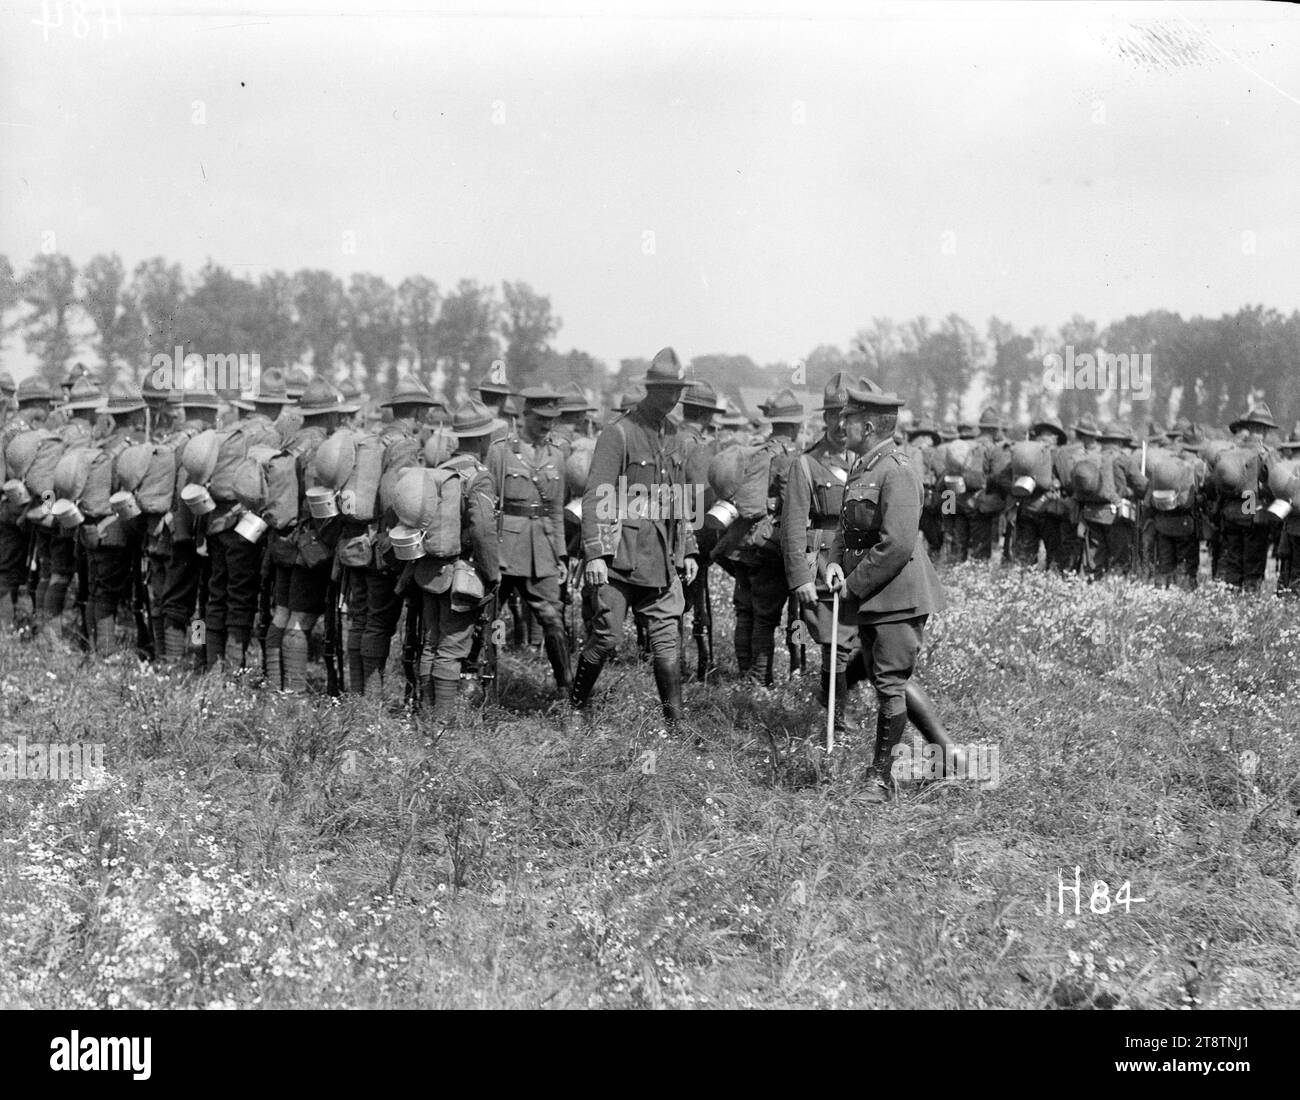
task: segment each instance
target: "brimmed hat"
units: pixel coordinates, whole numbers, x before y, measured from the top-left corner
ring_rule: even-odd
[[[1101,434],[1095,419],[1091,414],[1086,413],[1079,417],[1073,426],[1073,430],[1076,435],[1095,438]]]
[[[399,405],[417,405],[427,407],[435,406],[439,403],[421,381],[413,375],[407,374],[399,378],[389,399],[380,403],[380,407],[391,407]],[[346,401],[346,395],[340,395]],[[352,396],[359,397],[359,393]],[[360,402],[356,402],[360,409]]]
[[[188,391],[180,391],[180,399],[179,403],[182,408],[207,408],[215,410],[219,409],[222,403],[218,395],[212,390],[204,388]]]
[[[15,394],[17,387],[12,375],[7,369],[0,371],[0,393],[11,396]]]
[[[298,410],[304,418],[314,417],[336,412],[348,414],[357,412],[361,406],[357,403],[343,403],[337,389],[325,379],[315,377],[310,380],[298,404]]]
[[[1171,437],[1171,433],[1167,432],[1160,424],[1150,423],[1147,429],[1146,441],[1149,445],[1162,446],[1168,443]]]
[[[981,413],[978,423],[978,429],[990,428],[1001,429],[1005,426],[1001,415],[999,411],[992,407],[987,407]]]
[[[739,428],[747,426],[748,420],[729,399],[724,399],[724,410],[718,421],[718,426],[725,428]]]
[[[958,438],[965,439],[975,438],[979,433],[979,429],[977,423],[969,420],[961,420],[958,424]]]
[[[681,405],[718,412],[722,410],[723,406],[713,386],[708,381],[702,380],[693,381],[683,395],[681,401]]]
[[[476,386],[478,394],[490,394],[506,396],[516,393],[503,370],[501,374],[502,382],[496,382],[490,377]]]
[[[1046,416],[1035,420],[1029,427],[1029,437],[1036,435],[1040,430],[1045,428],[1055,433],[1059,444],[1063,444],[1067,441],[1068,436],[1058,417],[1054,416]]]
[[[27,402],[42,401],[54,401],[54,395],[48,382],[41,375],[35,375],[23,380],[16,388],[16,401],[20,406]]]
[[[458,406],[454,413],[450,428],[457,439],[478,437],[493,434],[508,427],[505,420],[494,416],[492,410],[484,403],[476,399],[470,399]]]
[[[929,435],[936,446],[943,441],[939,430],[929,418],[923,418],[918,422],[912,425],[906,430],[906,436],[909,441],[923,435]]]
[[[847,390],[850,385],[860,385],[867,380],[861,378],[855,379],[846,371],[841,370],[833,373],[823,389],[823,405],[816,411],[834,411],[842,409],[847,402]]]
[[[665,347],[655,354],[643,383],[644,387],[658,386],[687,387],[691,383],[686,377],[685,367],[681,362],[673,348]]]
[[[791,389],[783,389],[770,397],[765,405],[759,407],[769,422],[773,424],[802,424],[804,420],[804,408]]]
[[[83,363],[77,362],[70,368],[61,385],[64,389],[74,386],[77,381],[81,379],[91,379],[93,382],[93,377]]]
[[[252,411],[257,404],[270,404],[285,405],[294,402],[288,392],[288,383],[283,371],[277,368],[270,368],[260,373],[255,387],[251,392],[241,395],[241,398],[233,401],[234,406],[245,411]]]
[[[560,391],[559,398],[561,413],[588,412],[595,412],[599,409],[590,403],[583,388],[576,382],[570,382]]]
[[[364,399],[364,391],[351,377],[347,377],[338,383],[337,387],[343,399],[347,401]]]
[[[940,427],[939,431],[940,439],[945,442],[956,440],[959,436],[958,428],[954,421],[949,420],[944,422]]]
[[[1109,422],[1101,426],[1097,434],[1099,441],[1104,442],[1112,441],[1126,443],[1132,441],[1132,434],[1128,425],[1122,422]]]
[[[547,419],[554,419],[561,415],[560,394],[546,385],[526,387],[520,394],[523,402],[523,412],[532,413]]]
[[[112,383],[109,387],[107,401],[103,411],[115,415],[122,415],[144,410],[147,407],[140,389],[134,382],[127,380],[120,380]]]
[[[98,409],[103,404],[103,395],[99,388],[91,378],[86,375],[77,379],[73,384],[67,399],[62,407],[69,411]]]
[[[895,411],[903,406],[904,401],[894,394],[883,391],[880,386],[868,379],[860,379],[861,385],[851,385],[846,389],[847,401],[844,411],[845,416],[860,412],[869,412],[874,410],[887,411]]]
[[[146,370],[141,385],[141,395],[146,402],[156,402],[166,404],[176,403],[176,391],[168,387],[163,387],[157,384],[157,375],[163,372],[151,370]]]
[[[296,400],[302,397],[311,381],[312,377],[306,370],[300,367],[295,367],[289,371],[285,379],[287,396],[292,400]]]
[[[1268,429],[1277,430],[1279,426],[1274,419],[1269,407],[1266,403],[1262,403],[1250,407],[1247,412],[1237,419],[1229,424],[1229,430],[1234,433],[1247,425],[1257,425]]]

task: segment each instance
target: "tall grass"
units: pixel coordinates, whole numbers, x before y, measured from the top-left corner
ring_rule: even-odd
[[[631,651],[603,674],[586,727],[562,733],[541,661],[505,657],[501,703],[434,741],[407,719],[364,699],[293,701],[212,676],[182,680],[148,667],[94,665],[54,643],[0,643],[0,727],[6,740],[105,742],[108,783],[0,782],[0,1005],[8,1007],[1227,1007],[1300,1005],[1300,625],[1295,606],[1211,587],[1193,595],[1112,581],[1096,584],[967,565],[946,574],[952,607],[930,625],[920,675],[958,739],[998,746],[1001,782],[994,790],[955,780],[922,786],[882,808],[856,798],[874,735],[874,702],[857,691],[850,711],[861,723],[833,768],[799,738],[821,730],[814,672],[767,690],[736,683],[686,686],[687,736],[664,736],[650,672]],[[718,647],[725,669],[730,606],[717,602]],[[1094,880],[1107,883],[1110,912],[1089,910]],[[1083,881],[1080,915],[1057,879],[1072,887],[1076,865]],[[1113,904],[1123,882],[1136,902]]]

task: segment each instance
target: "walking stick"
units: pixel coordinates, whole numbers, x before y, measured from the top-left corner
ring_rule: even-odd
[[[829,653],[827,727],[826,735],[828,756],[834,749],[834,720],[836,696],[837,644],[840,599],[838,588],[832,592],[832,627]]]

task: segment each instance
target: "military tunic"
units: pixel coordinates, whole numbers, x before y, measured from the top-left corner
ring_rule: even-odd
[[[894,716],[906,714],[906,687],[913,670],[928,616],[946,606],[943,590],[929,558],[918,526],[923,499],[922,477],[898,446],[888,439],[864,455],[851,474],[845,491],[841,520],[834,535],[829,560],[843,568],[847,593],[841,597],[841,622],[857,626],[881,715]],[[844,673],[852,654],[840,650],[836,673]]]

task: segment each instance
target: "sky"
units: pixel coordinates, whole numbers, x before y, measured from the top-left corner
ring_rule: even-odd
[[[115,250],[129,266],[159,254],[195,272],[209,259],[246,275],[308,267],[402,278],[424,273],[448,291],[459,279],[524,280],[549,297],[563,323],[555,343],[616,363],[673,344],[682,356],[744,352],[760,363],[799,358],[824,342],[842,347],[873,318],[960,313],[982,330],[993,314],[1020,327],[1057,326],[1076,312],[1104,323],[1155,308],[1216,316],[1256,302],[1291,312],[1300,302],[1300,12],[1279,3],[834,5],[830,3],[547,4],[545,17],[517,5],[408,5],[222,3],[86,4],[4,0],[0,10],[0,249],[21,270],[45,246],[81,263]],[[11,340],[5,360],[21,376],[25,359]]]

